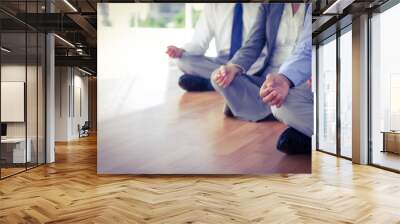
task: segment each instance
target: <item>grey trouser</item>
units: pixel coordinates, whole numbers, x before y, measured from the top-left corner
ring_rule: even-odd
[[[305,83],[299,86],[290,89],[287,97],[284,103],[280,108],[272,107],[262,101],[261,97],[259,95],[259,90],[265,79],[265,77],[260,77],[245,75],[237,75],[227,88],[223,88],[219,86],[212,80],[212,84],[217,92],[218,92],[224,97],[227,104],[235,116],[241,119],[252,121],[257,121],[263,119],[272,113],[278,120],[306,135],[311,137],[313,133],[313,95],[311,91]]]
[[[182,57],[177,60],[177,65],[180,70],[185,74],[194,75],[209,79],[211,76],[212,72],[221,66],[228,62],[228,56],[220,56],[213,58],[212,57],[200,56],[189,55],[184,53]]]

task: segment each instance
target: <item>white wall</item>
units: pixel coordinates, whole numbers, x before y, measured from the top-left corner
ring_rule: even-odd
[[[56,67],[55,99],[55,141],[67,141],[79,138],[78,128],[78,124],[83,125],[84,122],[88,120],[88,77],[82,75],[84,74],[75,68],[69,67]],[[81,114],[77,105],[81,105]],[[81,97],[78,97],[80,93]]]
[[[74,95],[75,103],[75,113],[72,114],[72,128],[71,133],[73,137],[74,138],[80,137],[79,136],[78,130],[77,128],[78,124],[83,125],[85,121],[88,121],[88,78],[87,76],[83,77],[80,72],[77,76],[75,72],[74,78],[75,96]],[[78,93],[77,90],[80,90],[80,99],[81,113],[76,105],[80,103],[77,100]]]
[[[69,125],[68,121],[69,113],[69,94],[68,96],[69,88],[69,84],[71,83],[70,78],[70,71],[68,67],[56,67],[55,70],[55,141],[67,141],[69,138]]]

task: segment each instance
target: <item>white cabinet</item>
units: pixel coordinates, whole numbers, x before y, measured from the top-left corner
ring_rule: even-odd
[[[32,160],[32,155],[31,151],[32,146],[32,142],[30,138],[27,139],[26,143],[25,142],[25,138],[10,138],[6,139],[1,139],[1,144],[6,146],[9,150],[11,146],[12,154],[12,163],[20,163],[31,162]],[[25,145],[27,142],[26,152],[25,149]]]

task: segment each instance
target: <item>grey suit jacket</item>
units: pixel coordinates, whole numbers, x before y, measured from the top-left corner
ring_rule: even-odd
[[[242,48],[238,50],[232,59],[227,63],[237,64],[246,72],[257,59],[265,46],[267,50],[267,56],[264,62],[264,65],[259,74],[264,76],[269,64],[274,51],[276,38],[278,31],[282,14],[284,9],[285,3],[267,3],[261,5],[258,12],[256,21],[250,32],[248,40]],[[280,72],[289,78],[296,87],[311,77],[311,51],[312,47],[311,38],[311,7],[307,4],[306,18],[305,19],[304,28],[292,56],[287,59],[285,63],[281,67]]]

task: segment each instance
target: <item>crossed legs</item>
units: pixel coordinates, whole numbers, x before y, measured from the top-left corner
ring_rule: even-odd
[[[212,72],[227,62],[228,58],[223,56],[218,57],[214,58],[202,56],[196,56],[184,54],[181,58],[179,58],[177,62],[178,68],[185,74],[180,77],[179,81],[179,85],[184,89],[188,91],[209,91],[214,90],[210,82],[210,77]]]
[[[211,81],[213,86],[216,91],[222,95],[225,99],[226,104],[228,105],[234,116],[244,120],[253,121],[257,121],[261,120],[265,118],[271,114],[271,108],[266,104],[262,100],[259,95],[259,90],[264,78],[260,77],[244,75],[237,75],[226,89],[217,85],[214,80]]]
[[[276,118],[290,127],[295,129],[305,135],[309,137],[313,135],[314,110],[313,105],[313,95],[311,91],[305,83],[297,87],[290,89],[288,96],[287,96],[284,104],[280,108],[272,107],[272,112]]]
[[[259,95],[260,86],[266,78],[244,75],[237,75],[228,87],[224,88],[218,86],[213,79],[212,84],[216,91],[224,97],[227,104],[231,110],[234,116],[244,120],[255,121],[261,120],[272,114],[277,119],[290,127],[279,137],[277,148],[287,153],[303,153],[311,151],[311,137],[313,133],[313,95],[311,91],[305,83],[289,90],[289,93],[284,103],[280,108],[272,107],[263,102]]]

